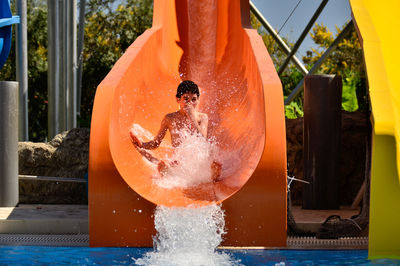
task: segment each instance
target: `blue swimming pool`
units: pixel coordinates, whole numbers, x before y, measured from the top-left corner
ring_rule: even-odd
[[[96,265],[135,265],[135,259],[141,258],[146,253],[152,250],[148,248],[100,248],[78,247],[49,247],[27,246],[0,246],[0,265],[23,265],[42,264],[40,265],[53,264]],[[242,265],[274,265],[278,264],[285,265],[341,265],[345,264],[350,265],[367,265],[372,264],[395,265],[400,265],[400,260],[390,260],[368,261],[366,250],[221,250],[218,252],[227,252],[234,260],[240,260]],[[190,265],[189,258],[188,265]]]

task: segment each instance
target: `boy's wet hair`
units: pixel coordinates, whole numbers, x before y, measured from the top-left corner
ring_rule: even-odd
[[[199,89],[197,85],[197,84],[192,81],[188,80],[185,80],[178,85],[176,97],[180,99],[183,94],[187,93],[196,94],[198,98],[200,96]]]

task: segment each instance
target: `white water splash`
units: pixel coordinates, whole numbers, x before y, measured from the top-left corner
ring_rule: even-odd
[[[220,244],[225,233],[224,228],[225,224],[224,219],[224,214],[220,206],[214,205],[209,206],[194,208],[169,208],[161,206],[157,207],[155,213],[155,227],[158,233],[154,238],[154,251],[145,254],[143,258],[135,260],[136,265],[161,265],[165,266],[174,265],[189,265],[193,266],[200,265],[240,265],[239,261],[233,260],[228,254],[221,252],[217,252],[216,249]]]
[[[193,134],[187,130],[183,130],[179,132],[180,138],[180,145],[175,148],[168,147],[173,150],[173,154],[169,156],[165,155],[158,159],[163,161],[167,164],[167,169],[163,175],[159,174],[154,166],[154,177],[153,182],[161,187],[169,189],[177,187],[186,188],[196,186],[203,183],[212,182],[212,171],[211,166],[214,161],[221,161],[221,159],[216,159],[217,153],[217,149],[215,144],[207,140],[199,134]],[[152,134],[137,124],[133,124],[131,130],[137,137],[143,141],[148,141],[154,138]],[[148,153],[155,157],[154,153],[152,151],[148,151]],[[160,145],[166,147],[165,143]]]
[[[167,159],[169,166],[165,175],[158,179],[154,180],[157,185],[166,188],[183,187],[185,188],[195,186],[204,183],[211,182],[212,173],[211,166],[214,160],[215,147],[202,136],[198,134],[193,134],[185,130],[183,130],[180,134],[181,143],[174,151],[173,155]]]

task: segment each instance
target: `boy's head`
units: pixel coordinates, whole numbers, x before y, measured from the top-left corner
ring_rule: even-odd
[[[196,94],[198,98],[200,95],[198,86],[194,82],[189,80],[185,80],[178,85],[176,97],[179,99],[183,96],[182,95],[189,93],[190,94]]]

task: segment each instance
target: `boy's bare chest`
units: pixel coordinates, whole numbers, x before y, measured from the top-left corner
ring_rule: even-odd
[[[196,129],[194,123],[196,123],[200,126],[201,125],[201,121],[200,119],[196,119],[196,121],[191,121],[189,118],[185,117],[181,117],[183,118],[175,119],[174,119],[170,125],[170,131],[173,133],[179,134],[179,132],[184,130],[195,131]]]

